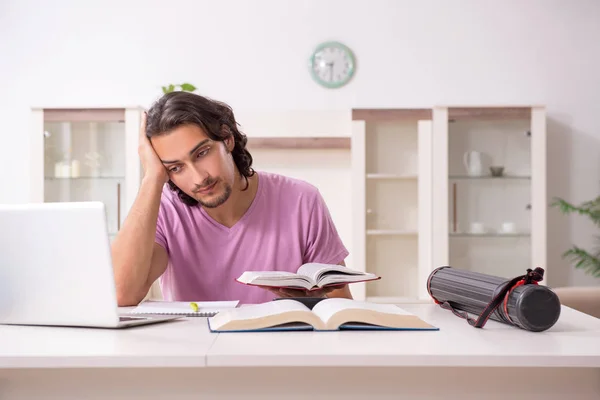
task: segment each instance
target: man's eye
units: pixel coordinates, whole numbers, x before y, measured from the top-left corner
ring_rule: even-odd
[[[197,155],[198,158],[203,156],[207,154],[209,151],[209,149],[203,149],[205,150],[201,150]]]
[[[175,173],[179,171],[180,167],[173,167],[169,169],[170,172]]]

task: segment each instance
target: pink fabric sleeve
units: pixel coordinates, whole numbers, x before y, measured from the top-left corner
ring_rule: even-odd
[[[164,209],[161,203],[158,214],[157,223],[155,237],[155,242],[162,246],[169,254],[169,250],[165,232],[165,226]]]
[[[330,264],[338,264],[346,258],[349,253],[342,241],[338,233],[326,204],[320,193],[317,191],[311,211],[309,215],[306,247],[304,253],[304,263],[312,262]]]

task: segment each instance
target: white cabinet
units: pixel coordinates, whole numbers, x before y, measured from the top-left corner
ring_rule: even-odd
[[[106,207],[109,235],[114,236],[118,231],[137,194],[141,178],[141,168],[138,155],[138,138],[142,109],[135,107],[130,108],[79,108],[51,109],[37,108],[32,110],[31,160],[30,167],[30,202],[41,202],[102,201]]]
[[[352,144],[353,208],[353,252],[354,268],[375,273],[383,278],[378,281],[352,285],[353,297],[376,302],[394,302],[411,301],[426,298],[425,284],[431,264],[432,225],[431,216],[432,188],[432,134],[431,111],[419,109],[407,110],[353,110]]]
[[[381,302],[430,301],[425,284],[432,269],[445,265],[510,278],[525,273],[527,268],[546,267],[546,132],[545,111],[543,107],[435,107],[430,109],[354,110],[352,119],[353,237],[354,267],[383,277],[380,281],[351,285],[355,298]]]
[[[546,218],[547,208],[546,181],[546,115],[544,107],[434,107],[433,112],[433,217],[434,225],[433,248],[433,266],[447,265],[508,278],[525,273],[527,268],[546,267]]]

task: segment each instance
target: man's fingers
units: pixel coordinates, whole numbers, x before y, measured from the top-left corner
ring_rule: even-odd
[[[321,293],[320,291],[309,292],[298,289],[283,289],[282,292],[283,292],[289,297],[318,297],[322,294]]]
[[[284,288],[276,288],[270,291],[272,291],[272,292],[280,297],[295,297],[293,293],[289,290]]]
[[[141,116],[140,123],[140,137],[146,137],[146,129],[147,115],[145,111],[143,111]]]
[[[282,295],[281,291],[277,288],[267,288],[268,291],[276,295],[277,296],[281,297]]]
[[[309,292],[298,289],[280,288],[265,288],[270,292],[280,297],[286,298],[293,297],[323,297],[327,293],[335,289],[333,288],[326,288],[313,291]]]
[[[297,297],[297,295],[294,291],[287,289],[280,289],[278,293],[281,297]]]

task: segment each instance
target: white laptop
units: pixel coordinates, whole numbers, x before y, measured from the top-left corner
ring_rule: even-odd
[[[0,205],[0,324],[97,327],[102,328],[120,328],[167,321],[179,318],[178,316],[128,316],[120,315],[117,303],[105,209],[102,202],[63,202],[57,203],[10,204]]]

